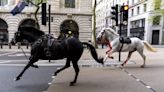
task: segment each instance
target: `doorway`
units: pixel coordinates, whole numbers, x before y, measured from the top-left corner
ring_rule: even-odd
[[[152,33],[152,44],[154,45],[158,45],[159,43],[159,30],[153,30]]]

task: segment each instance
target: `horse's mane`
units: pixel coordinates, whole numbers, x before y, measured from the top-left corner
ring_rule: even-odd
[[[113,29],[109,27],[107,28],[102,29],[105,30],[106,30],[111,32],[116,35],[118,35],[116,31]]]
[[[22,26],[24,27],[19,27],[18,30],[19,31],[27,33],[28,32],[29,34],[30,32],[32,36],[33,35],[36,36],[34,35],[39,36],[46,34],[44,32],[38,29],[31,26]]]

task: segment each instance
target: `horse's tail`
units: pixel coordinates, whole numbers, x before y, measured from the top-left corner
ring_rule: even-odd
[[[98,56],[96,50],[94,46],[87,42],[82,42],[82,44],[87,46],[89,49],[93,58],[99,63],[104,64],[103,59],[104,58],[98,58]]]
[[[157,50],[150,45],[147,41],[143,41],[144,44],[148,50],[153,52],[157,52]]]

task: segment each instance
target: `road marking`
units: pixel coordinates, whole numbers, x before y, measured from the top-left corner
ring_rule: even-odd
[[[23,61],[21,62],[28,61],[30,60],[0,60],[0,63],[3,62],[5,63],[6,61],[11,62],[18,62]]]
[[[3,56],[16,53],[18,52],[10,52],[8,53],[0,54],[0,56]]]
[[[0,64],[12,62],[9,60],[5,60],[7,61],[0,61]]]
[[[19,54],[15,54],[9,55],[7,55],[13,57],[16,56],[25,56],[22,52],[20,55],[20,52]],[[32,55],[28,53],[28,54],[25,55],[28,56]]]
[[[130,76],[138,82],[145,86],[145,87],[149,89],[153,92],[158,92],[150,86],[145,83],[145,82],[138,78],[137,77],[126,70],[124,68],[120,67],[120,69]]]

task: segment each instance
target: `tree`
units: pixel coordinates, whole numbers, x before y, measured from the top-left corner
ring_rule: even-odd
[[[27,2],[28,3],[29,3],[35,6],[36,8],[34,15],[35,15],[35,20],[36,24],[38,24],[38,20],[37,15],[40,8],[41,4],[46,2],[46,0],[26,0]],[[35,2],[34,3],[34,1],[35,1]]]
[[[96,8],[97,4],[96,0],[94,0],[93,13],[93,35],[94,45],[97,49],[96,36]]]
[[[153,0],[153,5],[151,5],[155,7],[154,8],[153,10],[155,14],[159,14],[164,15],[164,9],[163,9],[160,7],[164,5],[164,0]],[[157,16],[153,16],[152,19],[155,19],[153,18]]]

